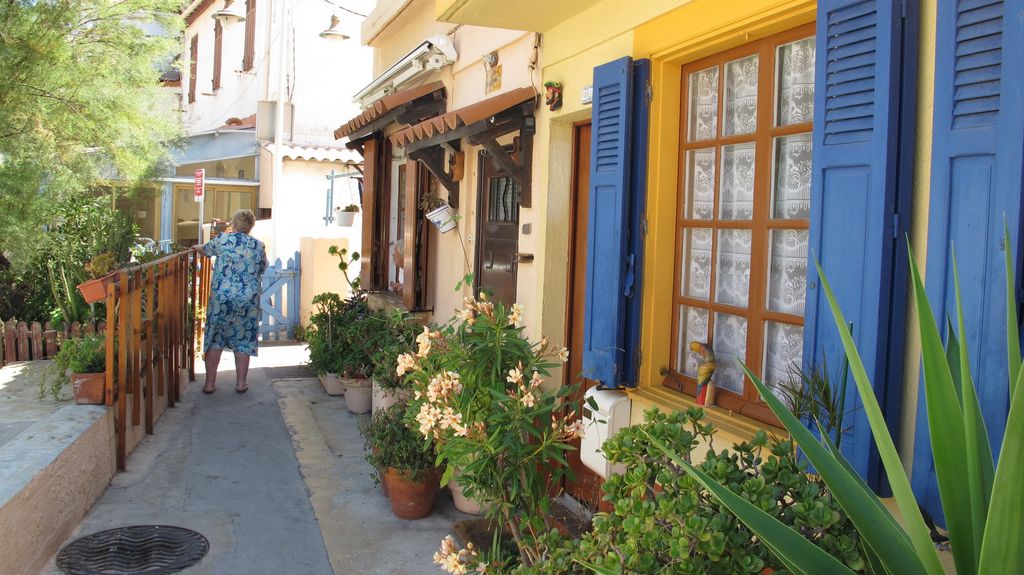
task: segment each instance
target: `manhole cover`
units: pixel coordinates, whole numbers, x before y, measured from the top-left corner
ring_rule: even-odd
[[[204,536],[192,530],[173,526],[156,526],[147,525],[122,527],[99,532],[77,539],[63,548],[57,556],[57,566],[68,575],[156,575],[176,572],[197,564],[209,551],[209,542]]]

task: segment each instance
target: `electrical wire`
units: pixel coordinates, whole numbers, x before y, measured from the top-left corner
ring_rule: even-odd
[[[366,14],[362,14],[340,5],[335,3],[330,0],[322,0],[326,3],[336,8],[364,18],[368,17]]]

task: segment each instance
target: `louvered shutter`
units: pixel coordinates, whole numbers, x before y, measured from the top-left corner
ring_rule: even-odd
[[[627,268],[628,196],[630,177],[629,163],[631,151],[630,130],[632,123],[632,58],[625,57],[594,68],[593,84],[592,132],[588,226],[588,238],[583,346],[583,376],[609,387],[617,387],[624,366],[623,329],[626,304],[623,294]]]
[[[956,249],[972,373],[994,452],[1001,446],[1008,408],[1006,345],[1003,217],[1008,222],[1015,255],[1019,262],[1024,121],[1021,108],[1024,92],[1024,0],[959,0],[939,3],[937,18],[934,121],[928,231],[927,290],[937,317],[956,316],[950,245]],[[931,452],[923,390],[918,392],[913,485],[919,500],[941,521],[942,515]]]
[[[819,259],[847,320],[853,323],[853,334],[869,376],[893,432],[899,413],[899,378],[893,376],[901,356],[902,323],[890,326],[890,318],[903,322],[905,299],[904,274],[897,258],[899,197],[901,69],[903,30],[900,1],[826,0],[818,3],[816,42],[817,56],[810,239],[813,254]],[[842,344],[813,264],[808,277],[804,359],[834,371],[842,360]],[[849,384],[846,425],[851,426],[842,445],[844,455],[869,484],[878,488],[879,464],[876,449],[853,382]],[[912,81],[907,81],[903,91],[912,96]],[[912,125],[901,130],[908,137],[913,134]]]
[[[638,383],[640,352],[641,304],[644,244],[644,227],[646,203],[649,114],[648,88],[650,83],[650,59],[642,59],[633,62],[633,107],[631,133],[630,184],[629,195],[629,231],[626,275],[622,292],[626,300],[624,323],[624,352],[625,364],[620,384],[625,387],[635,387]]]

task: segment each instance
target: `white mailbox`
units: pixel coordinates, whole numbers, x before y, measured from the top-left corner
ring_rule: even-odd
[[[623,473],[625,468],[621,464],[613,465],[608,462],[601,450],[601,446],[621,429],[629,425],[630,417],[630,401],[623,391],[593,388],[586,392],[582,409],[582,421],[585,427],[584,435],[581,441],[580,455],[582,463],[606,480],[610,475]],[[596,412],[593,408],[591,404],[596,404]]]

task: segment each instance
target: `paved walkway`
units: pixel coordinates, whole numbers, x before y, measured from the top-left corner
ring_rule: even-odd
[[[68,541],[103,529],[134,524],[166,524],[192,528],[208,538],[211,546],[207,558],[184,574],[294,574],[329,575],[438,573],[430,558],[455,521],[467,517],[454,510],[446,493],[439,501],[431,518],[413,522],[393,518],[388,503],[373,482],[369,465],[365,461],[357,424],[363,417],[347,413],[343,398],[327,396],[302,365],[307,357],[304,346],[263,347],[250,370],[248,394],[235,394],[233,363],[226,352],[219,372],[217,393],[210,395],[201,394],[202,364],[197,365],[197,381],[190,385],[181,403],[158,422],[155,435],[145,438],[101,498]],[[59,574],[52,559],[44,574]]]

